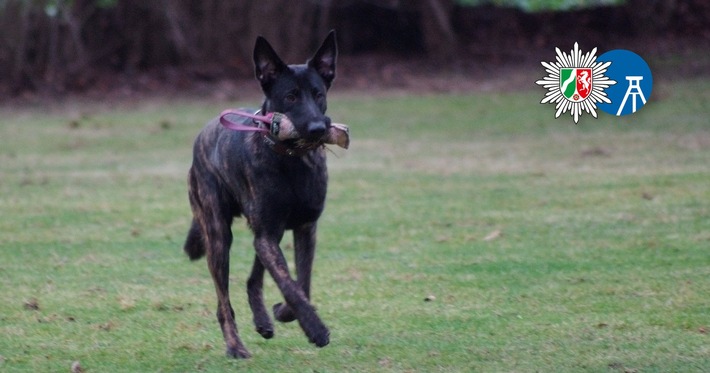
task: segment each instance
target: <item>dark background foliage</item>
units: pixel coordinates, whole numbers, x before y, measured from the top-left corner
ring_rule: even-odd
[[[577,42],[602,48],[616,40],[633,37],[651,44],[656,36],[710,40],[710,3],[703,0],[579,0],[575,1],[543,0],[532,1],[510,0],[485,1],[477,0],[311,0],[307,1],[277,0],[251,1],[239,0],[0,0],[0,94],[5,96],[31,92],[54,94],[70,91],[79,92],[102,85],[108,90],[118,76],[127,81],[147,72],[176,87],[185,87],[195,82],[248,77],[252,75],[251,50],[256,35],[264,35],[287,61],[302,61],[330,29],[337,29],[342,57],[385,54],[394,58],[434,61],[443,65],[473,56],[495,62],[507,58],[525,58],[541,48],[549,52],[556,46]]]

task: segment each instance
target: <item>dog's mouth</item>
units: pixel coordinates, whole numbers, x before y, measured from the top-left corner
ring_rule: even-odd
[[[292,149],[305,150],[309,150],[314,149],[325,144],[325,142],[320,139],[315,139],[298,138],[294,139],[290,139],[281,142],[287,147]]]
[[[317,131],[313,131],[305,136],[303,136],[297,131],[288,132],[289,128],[284,128],[285,133],[279,134],[278,138],[290,146],[301,149],[313,149],[319,146],[329,144],[333,144],[346,149],[349,147],[349,128],[347,125],[339,123],[329,123],[325,128],[325,130]]]

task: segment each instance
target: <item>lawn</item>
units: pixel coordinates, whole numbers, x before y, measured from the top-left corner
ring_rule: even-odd
[[[156,99],[110,105],[69,100],[60,106],[0,108],[0,372],[70,372],[74,363],[86,372],[278,372],[710,372],[710,79],[692,81],[658,82],[649,104],[631,117],[617,118],[601,113],[598,120],[585,115],[576,126],[569,116],[554,120],[554,106],[538,104],[544,91],[487,94],[407,96],[392,94],[333,93],[329,103],[332,118],[351,125],[351,150],[331,148],[329,201],[319,227],[319,244],[313,282],[313,301],[331,332],[331,344],[321,350],[310,345],[296,323],[276,324],[276,337],[265,341],[254,331],[244,289],[254,251],[244,221],[236,221],[232,260],[232,298],[243,341],[255,357],[245,361],[227,359],[215,315],[216,297],[204,260],[191,263],[180,249],[191,218],[185,189],[192,141],[204,122],[226,107],[257,103],[253,101],[234,103]],[[282,301],[273,281],[266,281],[266,304]],[[290,261],[294,250],[288,234],[282,245]]]

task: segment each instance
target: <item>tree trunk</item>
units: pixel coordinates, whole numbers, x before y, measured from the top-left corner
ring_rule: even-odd
[[[23,84],[23,79],[26,69],[25,61],[28,45],[27,41],[30,27],[29,17],[30,18],[31,7],[25,4],[21,1],[11,0],[4,4],[0,20],[2,29],[0,36],[0,82],[4,81],[8,84],[11,91],[15,91],[21,89]]]
[[[675,10],[678,8],[678,0],[628,0],[626,6],[635,31],[640,35],[644,35],[655,34],[662,30],[666,29],[670,23]]]
[[[315,34],[318,24],[317,18],[318,12],[318,5],[314,2],[283,0],[272,0],[252,3],[248,13],[249,33],[250,53],[255,39],[258,35],[265,37],[272,45],[281,58],[287,63],[303,63],[309,56],[317,42],[317,38]]]
[[[443,60],[448,59],[456,55],[458,44],[457,38],[452,25],[451,18],[454,3],[450,0],[416,0],[416,5],[419,13],[425,48],[428,56],[434,59],[439,59]]]

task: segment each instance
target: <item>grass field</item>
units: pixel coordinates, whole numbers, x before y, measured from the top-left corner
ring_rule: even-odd
[[[331,331],[331,344],[321,350],[311,346],[296,323],[276,325],[276,338],[264,341],[253,329],[244,290],[253,252],[244,221],[236,221],[232,259],[232,297],[242,338],[255,357],[246,361],[227,360],[215,314],[216,298],[204,260],[192,264],[180,250],[190,219],[185,176],[191,160],[191,141],[206,120],[233,104],[158,100],[114,107],[70,101],[60,107],[1,108],[0,132],[0,372],[69,372],[77,362],[85,372],[344,372],[709,372],[710,362],[710,80],[657,83],[650,104],[632,117],[584,116],[577,126],[569,117],[554,120],[554,106],[538,104],[544,92],[425,96],[334,94],[330,100],[331,116],[352,126],[351,150],[334,149],[329,158],[331,180],[326,211],[321,221],[313,288],[314,303]],[[281,300],[273,281],[266,281],[267,305]],[[282,244],[290,261],[293,255],[289,234]]]

